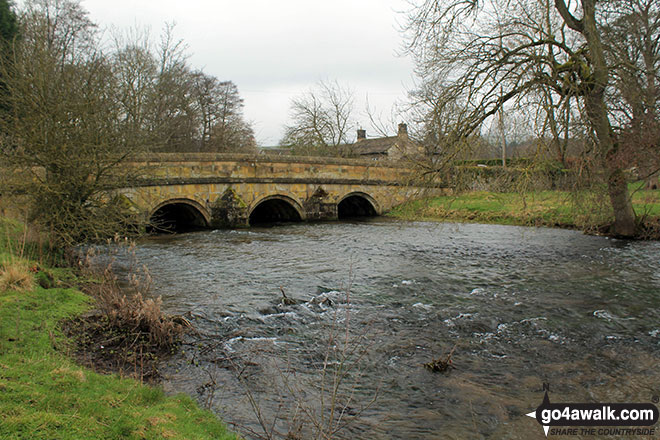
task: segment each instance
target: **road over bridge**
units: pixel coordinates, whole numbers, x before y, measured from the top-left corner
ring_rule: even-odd
[[[329,158],[198,153],[188,154],[167,153],[147,155],[131,164],[141,170],[141,177],[121,191],[141,213],[163,228],[176,229],[195,227],[237,227],[276,222],[332,220],[343,218],[378,215],[407,200],[440,193],[441,189],[416,184],[413,172],[405,165],[392,162]]]

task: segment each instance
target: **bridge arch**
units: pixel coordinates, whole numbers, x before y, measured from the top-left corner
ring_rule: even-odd
[[[337,215],[339,219],[361,217],[373,217],[379,215],[381,212],[378,202],[371,196],[367,193],[356,191],[344,195],[339,201],[337,205]]]
[[[268,224],[286,222],[297,222],[304,221],[306,217],[302,205],[296,200],[290,196],[279,194],[274,194],[255,200],[252,204],[248,212],[248,224],[251,226],[257,224]]]
[[[164,201],[155,207],[151,212],[149,217],[149,221],[152,231],[159,232],[179,232],[205,228],[208,228],[211,223],[211,216],[208,210],[201,204],[195,200],[184,198],[177,198]]]

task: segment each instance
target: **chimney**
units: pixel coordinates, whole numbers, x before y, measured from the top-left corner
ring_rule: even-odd
[[[359,141],[365,139],[366,139],[366,130],[362,129],[358,129],[357,132],[357,141]]]
[[[401,137],[408,137],[407,125],[404,123],[400,123],[398,126],[398,136]]]

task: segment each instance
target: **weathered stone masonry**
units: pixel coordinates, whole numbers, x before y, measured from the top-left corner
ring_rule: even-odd
[[[142,177],[120,190],[143,215],[150,217],[160,209],[169,205],[185,205],[190,209],[196,211],[207,227],[232,227],[249,225],[250,217],[258,206],[269,201],[275,209],[294,210],[303,221],[338,219],[338,204],[348,198],[353,202],[369,203],[378,215],[407,200],[429,194],[437,194],[441,189],[416,186],[411,171],[404,166],[393,163],[342,159],[279,156],[275,157],[200,153],[196,154],[162,154],[145,156],[130,165],[145,169]]]

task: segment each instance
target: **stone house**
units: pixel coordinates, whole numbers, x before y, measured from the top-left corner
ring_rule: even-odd
[[[357,130],[357,141],[348,147],[353,155],[366,159],[381,160],[385,159],[392,160],[400,160],[404,158],[409,158],[423,154],[423,148],[409,138],[406,124],[401,122],[398,126],[398,132],[396,136],[383,137],[367,139],[366,134],[366,130],[361,129]]]

